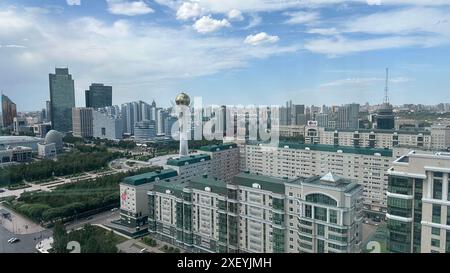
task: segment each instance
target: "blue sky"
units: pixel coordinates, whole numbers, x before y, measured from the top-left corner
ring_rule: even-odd
[[[37,110],[44,107],[49,96],[47,75],[57,66],[68,66],[75,80],[77,106],[84,106],[84,91],[93,81],[113,85],[113,103],[118,104],[134,100],[155,101],[167,107],[178,92],[184,91],[194,96],[202,96],[205,104],[282,104],[290,98],[296,103],[309,104],[380,103],[383,98],[385,66],[391,70],[390,97],[393,104],[414,103],[432,104],[450,101],[450,0],[197,0],[0,0],[0,89],[18,104],[19,110]]]

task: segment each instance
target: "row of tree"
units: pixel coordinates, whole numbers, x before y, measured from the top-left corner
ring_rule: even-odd
[[[61,220],[71,220],[92,211],[99,212],[114,207],[119,206],[120,202],[119,195],[119,184],[125,177],[134,175],[159,169],[159,167],[153,167],[131,172],[115,174],[70,184],[60,186],[49,192],[35,192],[23,193],[19,199],[7,202],[7,205],[18,212],[30,218],[36,222],[45,223]]]
[[[121,153],[111,153],[94,147],[84,146],[78,146],[79,150],[59,156],[57,161],[49,160],[44,160],[25,164],[15,165],[0,169],[0,186],[7,186],[11,184],[19,183],[25,180],[29,182],[47,179],[56,176],[65,176],[100,169],[106,167],[111,160],[120,157]]]

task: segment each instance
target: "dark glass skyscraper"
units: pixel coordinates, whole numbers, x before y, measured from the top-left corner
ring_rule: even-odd
[[[51,114],[51,120],[53,129],[62,132],[68,132],[72,130],[72,108],[75,107],[74,81],[69,73],[68,68],[55,68],[55,74],[49,74],[49,78]]]
[[[377,129],[388,129],[390,130],[395,128],[395,118],[392,105],[388,103],[383,103],[376,116],[376,124]]]
[[[0,128],[6,127],[10,127],[13,123],[13,119],[17,116],[17,113],[16,104],[13,102],[6,96],[2,94],[1,104],[0,121]]]
[[[102,84],[93,83],[85,93],[86,103],[86,107],[91,108],[102,108],[110,106],[112,106],[112,87],[110,86],[106,86]]]

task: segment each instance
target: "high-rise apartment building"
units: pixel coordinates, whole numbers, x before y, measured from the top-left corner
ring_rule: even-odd
[[[287,252],[316,253],[357,253],[361,251],[362,235],[362,226],[363,190],[362,186],[350,180],[344,179],[332,173],[328,173],[322,177],[318,176],[305,179],[297,183],[286,184],[286,194],[288,199],[287,203],[291,205],[287,213],[287,217],[288,241]]]
[[[95,108],[93,109],[108,107],[108,106],[112,106],[112,87],[110,86],[105,86],[104,84],[94,83],[90,85],[89,90],[86,90],[85,93],[86,107],[89,108]]]
[[[110,107],[112,108],[100,109],[100,111],[93,110],[93,137],[96,138],[114,140],[118,140],[123,138],[123,134],[125,133],[124,128],[124,122],[122,117],[116,114],[112,114],[112,112],[119,112],[118,107]]]
[[[350,104],[344,105],[339,107],[337,113],[336,127],[338,128],[345,129],[357,129],[359,125],[358,121],[359,115],[359,111],[360,105],[358,104],[352,103],[354,104]]]
[[[167,182],[157,182],[148,193],[149,214],[148,221],[149,232],[160,239],[194,252],[271,253],[298,252],[360,252],[362,226],[361,207],[361,187],[355,183],[334,176],[330,174],[321,178],[317,177],[305,180],[281,179],[243,172],[237,175],[228,183],[207,175],[193,177],[187,181]],[[299,223],[306,227],[299,230]],[[330,182],[329,176],[336,179]]]
[[[51,115],[51,120],[53,129],[62,132],[68,132],[72,130],[72,108],[75,107],[74,82],[68,68],[56,68],[54,74],[49,74],[50,101],[51,109],[50,111]]]
[[[450,153],[428,153],[420,151],[412,151],[406,155],[402,156],[392,163],[392,167],[388,170],[389,182],[387,193],[388,199],[388,210],[386,216],[388,223],[388,251],[392,252],[407,253],[450,253]]]
[[[241,155],[242,167],[251,172],[274,177],[287,177],[293,179],[301,177],[306,178],[318,175],[324,175],[331,172],[344,178],[358,181],[363,187],[364,209],[367,214],[383,218],[387,208],[386,193],[388,178],[386,172],[394,158],[392,150],[333,146],[335,145],[280,143],[279,147],[270,147],[262,144],[254,143],[250,143],[242,147],[246,152]]]
[[[136,122],[134,128],[134,132],[135,140],[138,142],[144,142],[154,138],[157,136],[156,130],[157,132],[157,130],[155,121],[147,120],[142,120],[144,121]]]
[[[367,129],[359,129],[355,130],[351,129],[336,129],[319,127],[318,134],[320,144],[344,146],[361,147],[380,148],[409,147],[423,149],[432,149],[432,134],[430,131],[420,130],[389,130]]]
[[[17,115],[17,108],[15,103],[10,100],[7,96],[2,94],[1,98],[1,102],[0,123],[0,128],[8,128],[12,127],[14,119]]]
[[[88,138],[93,137],[94,134],[93,129],[93,111],[95,111],[91,108],[74,108],[73,107],[72,112],[73,135],[73,136],[78,137],[84,138]]]

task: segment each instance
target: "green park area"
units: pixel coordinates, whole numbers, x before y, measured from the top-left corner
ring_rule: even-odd
[[[17,199],[4,201],[4,204],[17,212],[26,216],[38,223],[49,225],[57,221],[67,222],[74,219],[91,215],[119,206],[119,185],[124,177],[130,176],[156,170],[156,168],[152,167],[124,173],[120,173],[77,182],[56,187],[50,192],[37,191],[24,193]]]
[[[99,148],[80,145],[71,152],[59,156],[57,160],[47,160],[37,161],[26,164],[15,165],[0,169],[0,186],[9,186],[21,183],[24,181],[38,183],[43,181],[47,181],[53,177],[57,177],[80,174],[81,173],[107,168],[109,162],[114,159],[120,157],[121,153],[112,153],[107,151],[106,148]]]
[[[53,248],[51,252],[56,253],[68,253],[74,250],[67,249],[68,244],[71,242],[79,243],[80,249],[79,248],[80,253],[118,253],[119,251],[117,245],[127,240],[127,239],[112,232],[97,226],[87,224],[81,229],[69,231],[66,231],[62,224],[59,223],[55,225],[53,234],[54,238]]]

